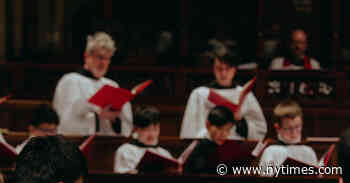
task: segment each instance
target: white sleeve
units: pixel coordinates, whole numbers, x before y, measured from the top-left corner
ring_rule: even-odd
[[[264,139],[267,132],[267,124],[264,115],[260,106],[257,100],[251,91],[247,96],[247,97],[243,104],[242,109],[242,115],[245,119],[247,121],[248,131],[248,139],[260,140]]]
[[[136,167],[139,162],[139,158],[135,158],[134,154],[130,148],[127,147],[129,146],[122,146],[116,151],[115,155],[114,164],[114,172],[119,173],[126,173],[134,171],[136,171]]]
[[[206,119],[210,108],[211,107],[208,100],[209,93],[209,89],[204,87],[200,87],[202,88],[195,89],[191,94],[188,100],[184,114],[180,135],[180,138],[195,138],[201,129],[205,128]]]
[[[321,70],[321,67],[318,61],[312,58],[310,62],[311,62],[312,68],[314,70]]]
[[[131,103],[128,102],[123,106],[121,111],[120,118],[122,124],[121,125],[121,135],[126,136],[124,137],[128,137],[132,134],[131,133],[133,126],[133,121],[132,110]]]
[[[65,119],[70,119],[69,115],[73,115],[82,116],[89,112],[93,111],[93,107],[92,106],[88,104],[88,99],[84,98],[83,97],[81,93],[83,93],[82,92],[79,86],[79,82],[78,78],[68,77],[64,76],[58,83],[55,92],[53,102],[53,108],[55,109],[58,114],[60,118],[60,120]]]
[[[265,149],[261,157],[259,164],[259,166],[263,172],[261,172],[263,176],[273,176],[276,172],[272,171],[276,168],[283,164],[283,162],[287,159],[288,155],[288,151],[285,147],[277,145],[271,145]]]
[[[269,69],[272,70],[281,70],[283,67],[283,58],[278,57],[278,58],[273,59],[271,62]]]

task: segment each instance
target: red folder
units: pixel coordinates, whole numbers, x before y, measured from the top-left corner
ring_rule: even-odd
[[[141,172],[160,171],[166,170],[170,168],[172,168],[177,169],[180,165],[181,163],[175,159],[171,159],[163,156],[161,155],[147,150],[142,158],[138,164],[136,168],[137,170]]]
[[[18,154],[15,149],[14,147],[9,144],[5,142],[0,142],[0,155],[1,159],[15,160],[17,158]]]
[[[86,158],[88,158],[90,153],[92,149],[93,140],[95,139],[96,135],[97,134],[95,134],[91,136],[82,143],[79,147],[79,148]]]
[[[92,96],[89,100],[89,102],[102,108],[106,107],[107,105],[111,105],[111,108],[115,110],[121,110],[122,106],[126,103],[131,100],[137,95],[141,92],[152,83],[152,80],[148,80],[144,82],[143,82],[136,86],[130,91],[126,89],[122,88],[119,88],[108,85],[104,85],[100,90],[96,92],[96,94]]]
[[[210,101],[218,106],[225,106],[232,110],[234,112],[238,111],[243,103],[246,96],[252,89],[254,84],[256,80],[256,77],[254,77],[254,78],[245,84],[241,93],[240,94],[239,99],[237,104],[232,103],[231,101],[220,95],[213,90],[211,88],[208,98],[209,102]]]

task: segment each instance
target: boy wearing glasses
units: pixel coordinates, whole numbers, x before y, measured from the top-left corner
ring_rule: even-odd
[[[25,140],[21,145],[16,146],[16,150],[19,154],[20,153],[24,147],[32,137],[45,136],[51,136],[56,135],[57,129],[57,127],[59,123],[58,117],[56,113],[49,105],[45,104],[41,104],[39,107],[34,110],[32,120],[31,120],[28,128],[29,132],[29,138]]]
[[[294,101],[290,100],[285,100],[276,106],[274,110],[274,114],[276,121],[274,126],[276,130],[278,139],[278,144],[267,147],[262,155],[260,162],[261,167],[273,166],[278,167],[289,157],[294,159],[300,161],[313,165],[317,165],[317,158],[316,154],[312,148],[308,146],[300,144],[302,138],[302,134],[303,116],[301,107]],[[267,173],[273,173],[272,171]]]

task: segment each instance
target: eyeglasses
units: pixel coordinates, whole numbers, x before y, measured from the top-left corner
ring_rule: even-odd
[[[92,52],[90,55],[94,57],[96,59],[100,61],[108,61],[112,58],[109,56],[107,56],[103,54],[99,54],[95,52]]]
[[[287,132],[289,132],[298,131],[296,132],[301,131],[302,127],[302,125],[298,125],[294,127],[285,128],[281,128],[281,130],[283,130]]]

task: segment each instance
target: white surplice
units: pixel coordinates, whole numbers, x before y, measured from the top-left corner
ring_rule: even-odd
[[[200,133],[204,133],[206,126],[207,117],[211,109],[215,107],[215,104],[214,104],[208,100],[209,93],[210,89],[207,87],[200,87],[193,90],[188,100],[182,123],[180,138],[197,138]],[[251,91],[247,95],[242,105],[241,111],[243,118],[247,121],[248,131],[247,139],[254,139],[259,140],[264,138],[267,131],[267,126],[266,121],[261,108],[257,100]],[[223,96],[232,102],[237,103],[240,94],[243,88],[239,85],[238,87],[225,89],[214,89],[214,91]],[[231,130],[230,139],[239,139],[243,138],[236,131],[235,125]]]
[[[281,166],[285,160],[289,157],[296,160],[315,166],[319,165],[318,164],[317,156],[314,150],[310,147],[306,145],[271,145],[265,149],[261,157],[259,165],[262,169],[263,170],[265,170],[265,176],[272,176],[277,172],[267,171],[267,167],[277,167]]]
[[[158,154],[171,159],[173,158],[171,154],[166,150],[164,148],[158,147],[143,147],[128,143],[126,143],[119,147],[115,154],[114,163],[114,172],[119,173],[131,173],[131,172],[135,173],[137,172],[136,168],[138,164],[147,150]]]
[[[56,88],[53,102],[53,106],[59,116],[60,122],[58,129],[58,133],[68,135],[91,135],[95,133],[96,124],[95,123],[95,116],[94,112],[98,112],[101,109],[89,103],[88,102],[89,98],[95,94],[102,87],[107,84],[112,86],[119,87],[117,83],[107,78],[101,78],[97,80],[83,75],[79,73],[68,73],[62,77],[58,83]],[[129,136],[132,130],[132,111],[130,103],[126,103],[122,108],[120,115],[121,125],[121,135],[125,136]],[[116,135],[109,120],[100,120],[100,129],[99,134],[104,135]]]

